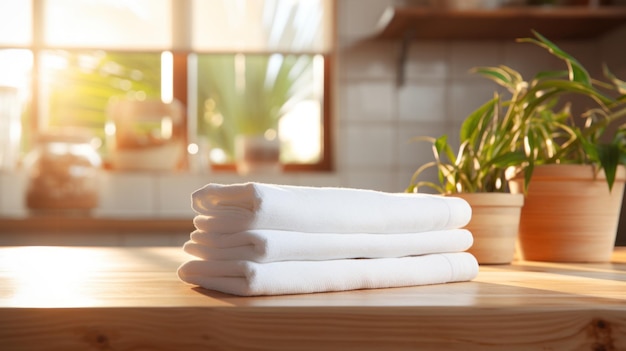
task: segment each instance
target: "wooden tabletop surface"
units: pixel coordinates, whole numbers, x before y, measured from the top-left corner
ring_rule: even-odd
[[[626,248],[616,249],[612,262],[600,264],[568,264],[518,261],[511,265],[482,266],[475,281],[415,287],[251,298],[232,296],[187,285],[176,278],[176,268],[189,257],[179,248],[1,247],[0,252],[0,350],[191,350],[195,349],[340,350],[446,349],[461,350],[626,350]]]

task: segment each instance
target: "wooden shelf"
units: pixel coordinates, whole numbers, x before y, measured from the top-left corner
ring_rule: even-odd
[[[423,7],[388,7],[379,20],[379,31],[374,39],[398,39],[401,45],[399,53],[397,72],[397,86],[404,85],[404,68],[409,45],[416,40],[513,40],[520,38],[533,36],[532,29],[552,40],[575,39],[588,39],[601,36],[626,24],[626,6],[608,6],[592,8],[582,6],[564,7],[538,7],[526,6],[484,10],[462,10],[435,9]]]
[[[532,36],[531,28],[551,39],[586,39],[601,36],[621,26],[626,24],[626,7],[621,6],[607,6],[598,8],[578,7],[514,7],[489,10],[442,10],[419,7],[391,7],[386,10],[379,22],[380,31],[377,38],[384,39],[403,39],[409,36],[413,39],[434,40],[452,39],[457,40],[501,40]]]

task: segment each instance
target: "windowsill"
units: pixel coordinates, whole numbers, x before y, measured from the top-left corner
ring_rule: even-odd
[[[0,234],[7,233],[15,234],[26,233],[114,233],[188,233],[192,231],[194,227],[191,219],[168,218],[164,219],[155,218],[131,219],[87,217],[38,216],[22,218],[14,218],[0,217]]]

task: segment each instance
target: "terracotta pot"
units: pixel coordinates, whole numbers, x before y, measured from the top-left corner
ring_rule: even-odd
[[[472,208],[472,218],[466,228],[471,231],[474,238],[474,245],[467,251],[474,255],[480,264],[507,264],[514,260],[521,209],[524,203],[524,196],[520,194],[498,193],[465,193],[450,195],[464,198]]]
[[[612,191],[610,193],[603,172],[596,175],[592,166],[584,165],[543,165],[535,168],[529,187],[521,217],[519,242],[522,258],[529,260],[560,262],[608,262],[613,252],[623,195],[626,170],[620,166]],[[522,192],[523,179],[514,179],[511,183],[511,187],[514,192]]]

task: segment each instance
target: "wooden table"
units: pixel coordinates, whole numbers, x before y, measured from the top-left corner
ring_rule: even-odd
[[[518,262],[509,266],[482,266],[477,280],[470,282],[403,288],[267,297],[243,298],[191,287],[179,281],[175,274],[176,267],[188,257],[179,248],[2,247],[0,251],[0,350],[221,350],[244,349],[289,350],[348,350],[441,349],[466,350],[626,350],[626,248],[617,249],[611,264],[566,264],[531,262]]]

